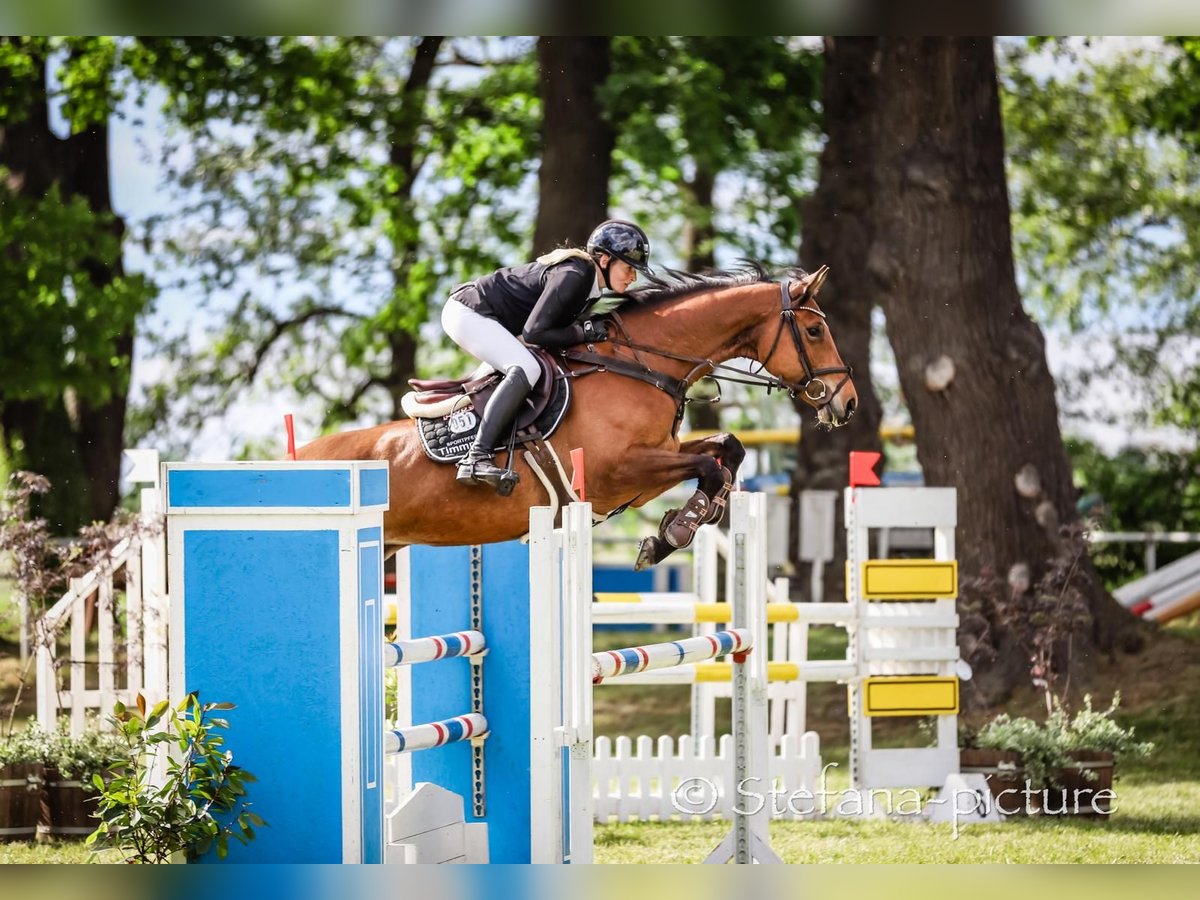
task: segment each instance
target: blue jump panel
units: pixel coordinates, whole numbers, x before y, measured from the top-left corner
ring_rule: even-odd
[[[341,699],[337,674],[341,666],[338,569],[339,531],[189,531],[183,539],[186,646],[204,650],[185,653],[184,690],[202,689],[200,700],[230,702],[237,707],[220,715],[231,722],[226,742],[236,761],[259,779],[249,786],[249,801],[272,826],[259,829],[250,849],[256,862],[340,863],[342,858],[342,792]]]
[[[477,820],[472,813],[472,762],[469,742],[413,753],[413,782],[430,781],[463,797],[467,822],[487,821],[490,857],[493,863],[528,863],[530,859],[529,696],[529,547],[516,542],[483,546],[482,575],[483,606],[482,623],[489,651],[483,662],[483,707],[492,734],[485,743],[485,817]],[[412,632],[414,638],[470,629],[470,556],[468,547],[437,548],[417,547],[411,548]],[[471,712],[470,662],[457,658],[412,666],[413,724],[419,724]]]
[[[349,508],[351,504],[351,474],[349,469],[210,469],[168,470],[168,499],[171,509],[190,508],[279,508],[300,510],[304,508]],[[386,470],[378,470],[382,478],[382,502],[386,502]],[[372,480],[372,497],[378,493],[379,486]]]

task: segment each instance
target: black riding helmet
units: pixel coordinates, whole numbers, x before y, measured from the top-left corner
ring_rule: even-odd
[[[586,250],[591,256],[596,257],[602,253],[610,256],[609,265],[604,268],[605,285],[611,289],[609,270],[613,258],[623,261],[645,276],[654,277],[648,266],[650,251],[649,241],[644,231],[634,223],[622,220],[608,220],[596,227],[588,239]]]

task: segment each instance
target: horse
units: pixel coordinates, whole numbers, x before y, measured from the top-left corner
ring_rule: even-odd
[[[759,363],[758,371],[737,370],[737,380],[748,380],[804,398],[825,430],[847,423],[858,404],[850,367],[843,362],[816,299],[828,273],[828,266],[810,274],[796,268],[773,274],[754,262],[737,268],[701,274],[670,273],[648,285],[635,287],[613,314],[610,341],[558,352],[561,378],[571,378],[572,402],[549,443],[560,450],[582,448],[586,459],[586,495],[598,520],[630,507],[638,508],[684,480],[698,479],[697,491],[684,507],[665,514],[657,535],[643,539],[635,568],[643,569],[690,542],[698,526],[718,520],[746,451],[729,432],[681,442],[678,432],[683,417],[686,390],[697,381],[731,369],[723,364],[739,357]],[[500,496],[488,487],[456,483],[455,467],[426,457],[412,418],[320,437],[298,450],[298,460],[387,460],[391,502],[384,523],[387,556],[410,544],[465,545],[512,540],[527,534],[529,507],[545,503],[547,488],[520,453],[508,453],[520,480],[511,496]]]

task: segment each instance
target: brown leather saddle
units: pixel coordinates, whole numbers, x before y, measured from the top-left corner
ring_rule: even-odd
[[[404,411],[415,419],[424,451],[433,461],[451,463],[460,460],[472,444],[480,422],[480,416],[501,380],[502,373],[493,372],[479,378],[430,380],[410,379],[409,383],[415,390],[402,400]],[[555,358],[548,352],[539,348],[530,348],[541,368],[542,375],[516,418],[517,442],[550,437],[561,423],[570,405],[570,380]],[[506,444],[493,449],[508,449]]]

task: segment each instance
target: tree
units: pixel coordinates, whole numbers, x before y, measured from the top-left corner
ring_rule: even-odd
[[[843,359],[854,368],[859,407],[849,424],[830,433],[819,433],[815,419],[806,414],[803,401],[794,401],[802,421],[792,488],[793,503],[799,504],[799,494],[807,489],[839,491],[835,529],[835,559],[845,559],[845,540],[840,493],[848,480],[848,455],[851,450],[882,450],[879,434],[882,411],[871,377],[871,339],[875,289],[862,262],[874,236],[873,192],[870,175],[876,151],[876,136],[872,127],[876,86],[872,67],[879,50],[876,38],[826,38],[822,102],[826,132],[816,189],[802,207],[800,264],[809,271],[828,264],[832,272],[818,299],[831,318],[831,327]],[[825,597],[812,599],[834,601],[844,597],[844,571],[836,565],[825,568]],[[795,558],[802,580],[808,567]],[[794,535],[790,546],[799,548],[798,535]]]
[[[1168,46],[1099,54],[1085,44],[1073,41],[1040,42],[1036,58],[1022,45],[1006,45],[1002,96],[1013,203],[1014,242],[1024,291],[1044,319],[1095,332],[1111,348],[1096,355],[1106,364],[1083,360],[1069,378],[1082,386],[1105,378],[1130,399],[1137,425],[1171,422],[1194,430],[1197,386],[1188,357],[1195,354],[1194,336],[1200,328],[1200,182],[1186,120],[1185,100],[1195,88],[1187,80],[1191,56]],[[1056,63],[1049,74],[1030,62],[1047,58]],[[1115,425],[1115,413],[1099,409],[1089,417],[1108,415]]]
[[[114,74],[116,43],[109,39],[4,38],[0,40],[0,177],[0,234],[6,251],[0,261],[0,293],[4,298],[0,328],[0,424],[3,428],[4,452],[11,466],[36,469],[50,479],[55,489],[41,510],[58,532],[70,531],[90,520],[107,520],[116,507],[136,316],[147,306],[154,292],[142,277],[125,275],[121,255],[125,224],[114,212],[109,191],[108,120],[119,90]],[[61,138],[51,125],[50,105],[60,99],[68,134]]]
[[[796,244],[799,201],[807,189],[804,176],[811,167],[813,148],[803,137],[816,134],[821,55],[784,37],[754,37],[622,37],[614,40],[612,77],[605,92],[606,106],[619,129],[618,144],[624,179],[637,191],[645,188],[658,219],[674,214],[684,221],[683,264],[691,271],[713,266],[717,238],[733,238],[736,246],[763,248],[763,238],[724,231],[717,226],[715,194],[719,178],[726,175],[739,181],[735,218],[773,236],[776,246],[791,247]]]
[[[536,83],[527,43],[471,43],[425,37],[399,40],[328,38],[145,39],[144,70],[169,89],[168,115],[185,126],[190,155],[177,174],[190,202],[174,218],[189,224],[164,246],[199,274],[194,287],[213,300],[238,285],[242,296],[210,348],[194,355],[182,387],[192,398],[186,425],[202,422],[256,382],[290,388],[321,401],[324,429],[363,415],[401,417],[399,401],[417,367],[418,331],[451,285],[511,259],[512,247],[527,240],[527,212],[513,200],[535,160]],[[298,297],[284,309],[238,279],[265,281]],[[463,76],[452,79],[438,73],[453,68]],[[214,236],[211,221],[225,226]]]
[[[598,91],[611,73],[609,37],[543,37],[538,40],[537,52],[542,110],[542,144],[538,180],[538,210],[533,245],[535,255],[565,244],[582,247],[593,228],[607,217],[609,184],[615,135],[598,100]]]
[[[917,454],[928,484],[957,487],[960,513],[957,550],[964,573],[996,572],[1015,594],[1030,590],[1060,550],[1058,526],[1076,521],[1075,490],[1059,427],[1054,382],[1047,367],[1043,335],[1022,308],[1015,280],[1000,112],[993,47],[989,39],[881,39],[872,125],[879,138],[873,163],[874,233],[865,264],[887,318],[887,332],[898,363],[900,382],[916,432]],[[1076,583],[1086,597],[1092,617],[1090,633],[1076,635],[1075,662],[1093,665],[1095,652],[1126,645],[1135,621],[1100,586],[1085,558]],[[1026,677],[1025,660],[1002,651],[999,665],[974,686],[984,694],[1004,692]]]

